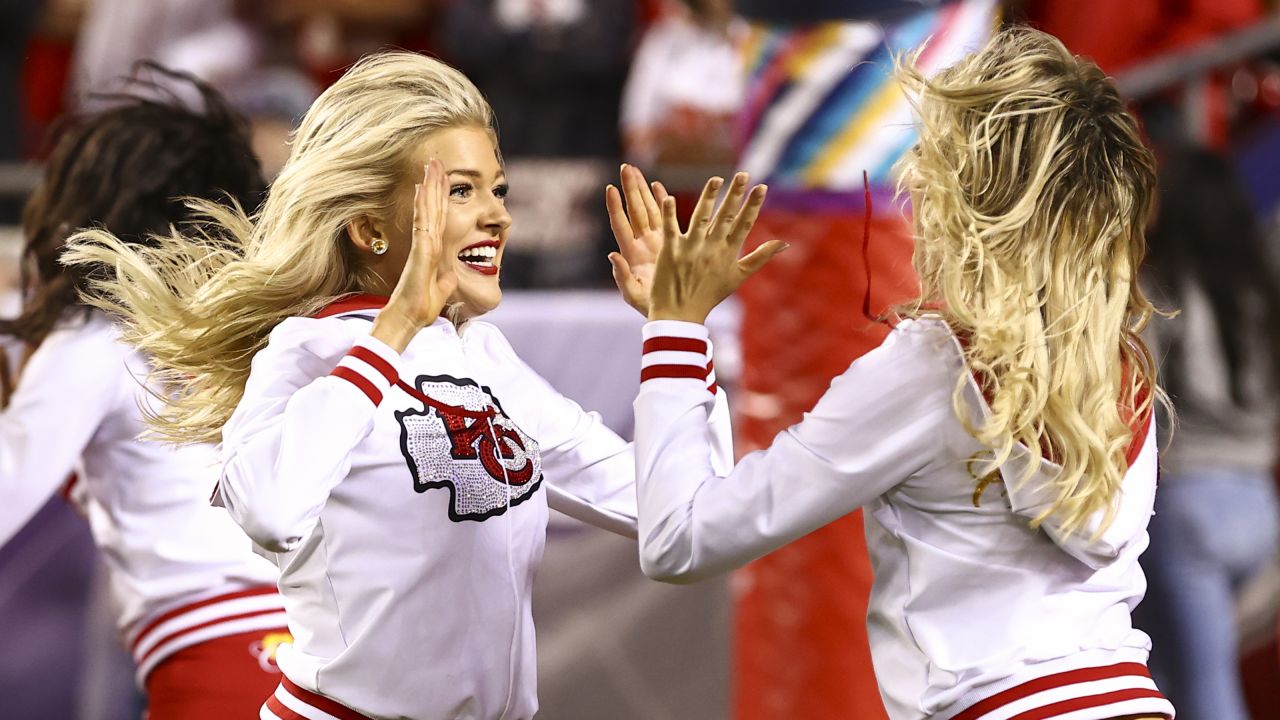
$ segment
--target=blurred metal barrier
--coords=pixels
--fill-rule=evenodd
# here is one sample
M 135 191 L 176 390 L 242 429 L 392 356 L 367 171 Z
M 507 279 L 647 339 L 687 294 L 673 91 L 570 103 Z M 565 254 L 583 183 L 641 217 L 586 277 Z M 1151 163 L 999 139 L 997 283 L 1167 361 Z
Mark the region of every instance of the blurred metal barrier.
M 1280 48 L 1280 15 L 1275 15 L 1254 25 L 1186 49 L 1169 53 L 1146 61 L 1120 74 L 1115 80 L 1122 94 L 1133 100 L 1141 100 L 1214 70 Z
M 41 168 L 38 164 L 0 163 L 0 198 L 23 198 L 33 190 L 40 176 Z

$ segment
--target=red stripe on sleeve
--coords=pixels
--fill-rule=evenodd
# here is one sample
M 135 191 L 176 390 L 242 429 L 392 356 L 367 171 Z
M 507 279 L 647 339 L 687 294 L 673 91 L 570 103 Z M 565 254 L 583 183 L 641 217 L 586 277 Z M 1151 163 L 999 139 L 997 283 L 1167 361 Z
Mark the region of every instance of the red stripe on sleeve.
M 367 379 L 359 374 L 359 373 L 344 366 L 338 366 L 331 372 L 331 376 L 341 378 L 353 384 L 367 396 L 375 406 L 379 405 L 382 399 L 382 393 Z
M 666 364 L 664 365 L 653 365 L 643 368 L 641 372 L 641 382 L 659 378 L 684 378 L 706 380 L 707 374 L 705 367 L 689 365 Z
M 384 359 L 371 350 L 367 348 L 359 346 L 354 346 L 348 353 L 351 357 L 356 358 L 365 362 L 371 366 L 383 376 L 389 383 L 394 385 L 398 380 L 398 373 L 394 367 Z
M 282 684 L 289 693 L 298 699 L 341 720 L 370 720 L 366 716 L 331 699 L 307 690 L 298 686 L 287 677 L 282 675 Z
M 1021 713 L 1010 718 L 1009 720 L 1048 720 L 1073 711 L 1104 707 L 1111 704 L 1140 699 L 1165 699 L 1159 691 L 1147 688 L 1135 688 L 1065 700 Z
M 273 694 L 267 699 L 265 704 L 268 710 L 283 720 L 308 720 L 304 716 L 294 711 L 286 706 Z
M 1146 666 L 1139 663 L 1120 663 L 1109 666 L 1077 669 L 1035 679 L 1009 689 L 981 701 L 952 718 L 952 720 L 977 720 L 986 714 L 1026 697 L 1043 691 L 1081 683 L 1127 676 L 1138 676 L 1150 679 L 1150 674 Z
M 702 340 L 688 338 L 668 337 L 664 336 L 651 338 L 643 342 L 642 352 L 647 353 L 661 351 L 674 351 L 699 353 L 705 355 L 707 351 L 707 343 Z

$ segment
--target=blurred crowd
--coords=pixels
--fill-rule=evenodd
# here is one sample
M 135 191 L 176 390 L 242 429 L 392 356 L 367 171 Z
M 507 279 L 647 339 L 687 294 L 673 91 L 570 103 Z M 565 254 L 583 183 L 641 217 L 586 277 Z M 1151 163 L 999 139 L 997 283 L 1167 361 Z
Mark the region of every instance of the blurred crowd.
M 0 190 L 0 226 L 19 225 L 23 163 L 40 163 L 47 134 L 64 114 L 106 103 L 137 62 L 146 58 L 205 79 L 221 90 L 252 123 L 254 142 L 268 178 L 283 164 L 290 129 L 318 94 L 355 59 L 378 48 L 397 47 L 436 55 L 461 69 L 478 84 L 496 110 L 512 192 L 509 203 L 517 228 L 503 271 L 504 284 L 513 288 L 577 288 L 610 286 L 602 190 L 622 161 L 634 162 L 678 192 L 744 161 L 777 117 L 760 107 L 759 84 L 745 84 L 751 47 L 778 40 L 760 28 L 788 21 L 715 0 L 0 0 Z M 1150 235 L 1148 291 L 1177 317 L 1154 320 L 1148 336 L 1179 420 L 1169 443 L 1145 567 L 1152 587 L 1139 618 L 1155 639 L 1152 666 L 1183 718 L 1235 718 L 1280 713 L 1277 609 L 1280 605 L 1280 504 L 1276 502 L 1277 402 L 1280 398 L 1280 171 L 1280 41 L 1255 54 L 1190 77 L 1143 99 L 1136 107 L 1162 162 L 1161 205 Z M 1276 19 L 1276 1 L 1253 0 L 1011 0 L 1000 7 L 1003 20 L 1034 23 L 1121 79 L 1136 68 Z M 813 168 L 799 162 L 793 178 L 781 159 L 761 179 L 802 187 Z M 854 173 L 803 188 L 862 193 L 861 167 Z

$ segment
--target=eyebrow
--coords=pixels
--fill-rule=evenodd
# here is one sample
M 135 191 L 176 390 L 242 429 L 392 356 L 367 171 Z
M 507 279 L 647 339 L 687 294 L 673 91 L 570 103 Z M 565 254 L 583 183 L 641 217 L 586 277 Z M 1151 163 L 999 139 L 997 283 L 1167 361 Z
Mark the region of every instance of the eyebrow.
M 460 175 L 478 180 L 483 179 L 484 175 L 479 171 L 468 169 L 455 169 L 448 172 L 449 175 Z M 494 179 L 505 179 L 505 171 L 500 168 Z

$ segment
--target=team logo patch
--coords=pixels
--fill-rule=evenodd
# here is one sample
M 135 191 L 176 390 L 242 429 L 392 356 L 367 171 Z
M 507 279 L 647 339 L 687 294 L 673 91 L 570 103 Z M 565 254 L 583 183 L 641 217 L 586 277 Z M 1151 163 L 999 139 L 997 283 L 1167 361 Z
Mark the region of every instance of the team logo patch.
M 443 376 L 420 376 L 415 381 L 416 389 L 435 402 L 421 409 L 398 411 L 395 415 L 401 427 L 401 448 L 413 476 L 415 490 L 420 493 L 437 488 L 449 489 L 451 497 L 449 516 L 454 521 L 481 521 L 497 515 L 533 496 L 542 480 L 539 445 L 507 416 L 489 389 L 469 380 Z
M 290 633 L 277 631 L 267 632 L 260 640 L 250 644 L 249 651 L 257 660 L 262 670 L 268 673 L 280 673 L 276 662 L 276 654 L 280 645 L 292 643 L 293 639 Z

